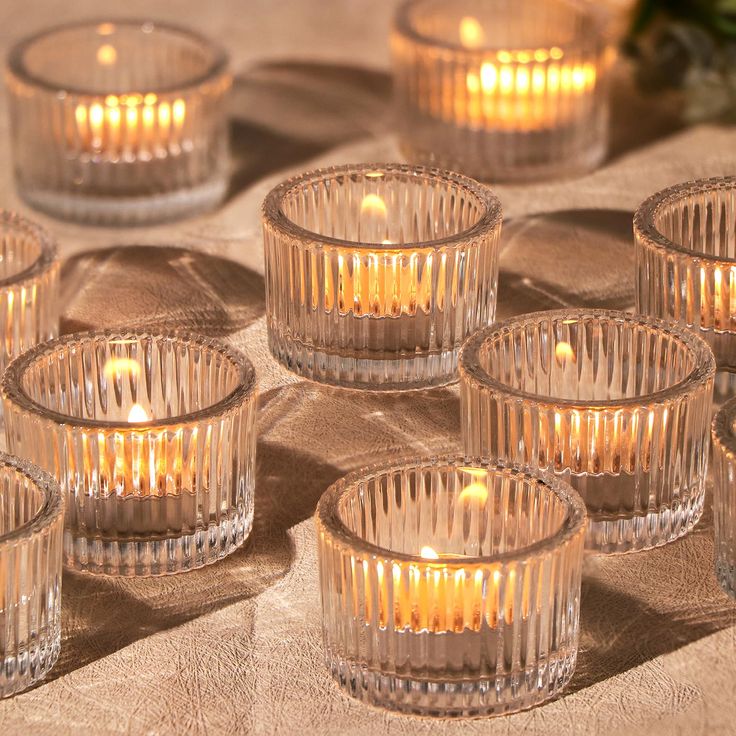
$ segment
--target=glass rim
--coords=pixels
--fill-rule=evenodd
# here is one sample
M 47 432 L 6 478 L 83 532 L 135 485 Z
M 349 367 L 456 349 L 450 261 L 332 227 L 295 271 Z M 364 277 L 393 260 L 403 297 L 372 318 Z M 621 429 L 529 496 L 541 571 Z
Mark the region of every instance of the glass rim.
M 718 447 L 731 461 L 736 460 L 736 437 L 732 429 L 733 424 L 736 419 L 736 397 L 728 400 L 718 411 L 713 418 L 712 422 L 711 431 L 714 446 Z
M 214 57 L 207 70 L 178 85 L 161 85 L 144 89 L 144 93 L 163 94 L 174 94 L 191 90 L 215 79 L 226 72 L 230 62 L 228 53 L 224 48 L 204 35 L 198 32 L 177 24 L 149 19 L 135 19 L 94 18 L 55 25 L 29 35 L 12 45 L 6 57 L 6 67 L 9 72 L 26 84 L 37 87 L 54 94 L 64 93 L 83 97 L 104 98 L 111 92 L 98 92 L 80 87 L 54 84 L 41 76 L 30 73 L 26 67 L 24 56 L 27 50 L 38 42 L 65 31 L 79 29 L 95 29 L 99 26 L 107 24 L 141 30 L 150 25 L 152 36 L 157 30 L 182 35 L 212 52 Z
M 156 333 L 148 331 L 122 330 L 107 329 L 66 334 L 35 346 L 11 361 L 5 371 L 0 386 L 2 398 L 24 411 L 54 424 L 77 428 L 126 432 L 139 432 L 210 420 L 225 414 L 248 401 L 256 398 L 257 378 L 254 366 L 244 353 L 219 340 L 182 331 Z M 74 341 L 85 341 L 90 343 L 113 340 L 134 340 L 142 338 L 161 339 L 216 352 L 233 364 L 239 371 L 238 384 L 230 393 L 207 407 L 175 416 L 134 423 L 92 419 L 64 414 L 48 408 L 31 398 L 22 387 L 22 379 L 29 366 Z
M 11 210 L 0 209 L 0 225 L 24 232 L 34 238 L 39 247 L 39 253 L 32 263 L 23 269 L 0 280 L 0 288 L 5 288 L 23 284 L 38 278 L 57 264 L 58 247 L 55 240 L 48 230 L 35 222 Z
M 489 187 L 471 178 L 455 172 L 439 168 L 397 163 L 359 163 L 313 169 L 285 180 L 272 189 L 263 201 L 261 212 L 264 223 L 277 230 L 282 236 L 299 241 L 369 253 L 404 253 L 424 249 L 439 250 L 444 247 L 452 247 L 491 233 L 502 224 L 502 203 Z M 361 174 L 370 172 L 407 175 L 430 180 L 435 179 L 449 183 L 472 194 L 480 201 L 484 209 L 478 221 L 466 229 L 443 238 L 424 241 L 386 244 L 340 239 L 318 233 L 298 225 L 283 213 L 281 206 L 286 197 L 293 191 L 305 184 L 332 179 L 348 174 Z
M 656 226 L 655 219 L 663 206 L 687 199 L 687 195 L 692 195 L 731 189 L 736 193 L 736 176 L 710 177 L 679 183 L 656 192 L 641 203 L 635 213 L 633 223 L 635 235 L 642 240 L 644 245 L 659 251 L 679 253 L 685 255 L 695 262 L 703 262 L 718 264 L 736 265 L 736 257 L 732 258 L 697 252 L 691 248 L 675 242 L 661 233 Z
M 0 535 L 0 548 L 25 541 L 32 538 L 46 529 L 63 513 L 63 497 L 60 485 L 57 480 L 48 473 L 24 459 L 0 451 L 0 469 L 11 469 L 23 476 L 36 486 L 43 494 L 44 499 L 40 507 L 29 520 L 9 531 Z
M 467 382 L 475 387 L 537 404 L 577 410 L 604 410 L 625 409 L 670 400 L 704 383 L 715 375 L 716 367 L 714 355 L 706 341 L 694 332 L 677 324 L 647 316 L 605 309 L 565 308 L 518 315 L 494 324 L 471 335 L 461 348 L 458 360 L 458 369 L 461 382 Z M 693 368 L 680 380 L 665 388 L 638 396 L 600 400 L 566 399 L 518 389 L 490 376 L 487 371 L 480 366 L 479 355 L 481 349 L 488 341 L 526 323 L 567 318 L 577 321 L 591 318 L 612 322 L 625 322 L 642 326 L 663 333 L 684 344 L 693 357 Z
M 485 45 L 475 48 L 470 48 L 456 42 L 444 41 L 436 37 L 418 32 L 411 20 L 410 15 L 413 10 L 427 2 L 427 0 L 405 0 L 399 6 L 394 15 L 392 26 L 392 31 L 416 44 L 426 47 L 459 53 L 472 57 L 480 57 L 486 54 L 502 51 L 517 50 L 516 48 L 510 49 L 508 45 Z M 575 12 L 594 21 L 598 34 L 595 39 L 600 39 L 603 47 L 607 45 L 605 31 L 604 13 L 610 15 L 609 11 L 602 8 L 590 6 L 584 6 L 574 0 L 557 0 L 561 4 L 567 5 Z M 566 54 L 578 49 L 583 44 L 568 43 L 564 44 L 554 44 Z M 585 40 L 589 41 L 587 34 Z
M 522 561 L 536 554 L 547 554 L 563 547 L 578 535 L 582 537 L 585 533 L 587 514 L 585 503 L 572 486 L 547 471 L 499 460 L 453 454 L 427 457 L 404 456 L 363 467 L 348 474 L 328 487 L 319 500 L 315 514 L 318 523 L 333 539 L 338 541 L 351 551 L 391 560 L 432 567 L 444 567 L 454 569 L 475 565 L 491 565 L 513 561 Z M 482 468 L 490 473 L 505 474 L 543 486 L 564 504 L 565 516 L 559 528 L 553 533 L 533 543 L 505 552 L 491 555 L 473 556 L 442 557 L 438 560 L 424 558 L 420 555 L 402 552 L 369 542 L 350 529 L 340 517 L 338 507 L 339 501 L 355 488 L 357 484 L 376 476 L 394 471 L 409 469 L 427 469 L 439 466 Z

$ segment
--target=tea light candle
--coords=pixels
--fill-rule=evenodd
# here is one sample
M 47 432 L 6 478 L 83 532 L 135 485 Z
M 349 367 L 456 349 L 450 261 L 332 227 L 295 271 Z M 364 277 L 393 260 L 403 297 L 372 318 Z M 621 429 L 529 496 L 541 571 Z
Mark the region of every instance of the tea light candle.
M 231 83 L 224 52 L 195 33 L 161 24 L 116 21 L 99 23 L 86 22 L 55 28 L 21 42 L 9 53 L 8 72 L 16 179 L 20 194 L 32 205 L 58 216 L 92 221 L 125 224 L 167 219 L 213 207 L 224 195 L 228 179 L 226 102 Z
M 61 643 L 62 529 L 63 525 L 63 500 L 60 486 L 54 479 L 23 460 L 0 453 L 0 585 L 0 699 L 19 693 L 44 678 L 57 661 Z
M 732 398 L 720 410 L 714 418 L 712 428 L 713 478 L 713 502 L 715 533 L 715 568 L 718 581 L 725 592 L 736 599 L 736 399 Z
M 551 477 L 519 468 L 457 458 L 412 460 L 364 469 L 334 484 L 321 498 L 316 515 L 326 659 L 333 677 L 350 695 L 387 708 L 424 715 L 459 716 L 499 714 L 529 707 L 556 695 L 571 677 L 577 653 L 581 570 L 585 520 L 584 503 L 569 486 Z
M 12 212 L 0 210 L 0 311 L 3 316 L 0 320 L 0 375 L 10 360 L 37 344 L 58 335 L 59 319 L 58 294 L 59 266 L 56 243 L 50 234 L 42 227 Z
M 589 519 L 586 547 L 608 553 L 645 549 L 674 540 L 688 532 L 702 515 L 708 457 L 708 422 L 715 370 L 714 358 L 707 344 L 693 333 L 664 322 L 614 311 L 567 309 L 523 315 L 480 331 L 464 344 L 460 359 L 463 436 L 466 452 L 490 458 L 522 462 L 554 472 L 572 484 L 586 500 Z
M 719 368 L 736 371 L 736 238 L 734 224 L 736 217 L 736 177 L 722 177 L 683 183 L 656 193 L 639 206 L 634 219 L 637 276 L 636 283 L 637 311 L 677 322 L 700 333 L 712 347 Z
M 613 55 L 604 34 L 605 23 L 598 10 L 585 9 L 566 0 L 504 2 L 472 0 L 408 0 L 398 12 L 392 37 L 395 83 L 402 148 L 412 161 L 438 163 L 482 179 L 525 179 L 567 175 L 591 169 L 601 161 L 607 148 L 607 71 Z
M 472 331 L 493 321 L 496 300 L 498 239 L 501 225 L 501 204 L 487 188 L 450 172 L 398 165 L 354 165 L 310 172 L 277 186 L 265 199 L 263 213 L 268 332 L 271 351 L 284 365 L 306 377 L 338 385 L 376 389 L 393 389 L 442 384 L 454 380 L 459 343 Z
M 255 373 L 246 358 L 222 344 L 199 337 L 104 332 L 69 335 L 37 347 L 12 363 L 3 380 L 7 445 L 57 475 L 67 498 L 64 544 L 65 564 L 78 570 L 111 575 L 158 575 L 184 571 L 212 563 L 239 548 L 252 528 L 255 449 Z

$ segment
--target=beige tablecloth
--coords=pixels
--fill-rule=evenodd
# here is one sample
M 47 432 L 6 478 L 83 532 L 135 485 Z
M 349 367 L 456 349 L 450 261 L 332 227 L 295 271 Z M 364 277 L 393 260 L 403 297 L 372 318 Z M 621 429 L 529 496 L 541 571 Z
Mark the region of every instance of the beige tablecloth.
M 176 0 L 127 0 L 124 5 L 84 0 L 5 0 L 0 6 L 0 47 L 45 24 L 109 13 L 160 17 L 193 24 L 230 48 L 237 77 L 233 109 L 235 165 L 231 195 L 218 213 L 172 225 L 118 230 L 76 226 L 35 215 L 57 234 L 63 254 L 64 331 L 98 326 L 178 325 L 225 337 L 250 355 L 259 372 L 261 392 L 255 530 L 246 548 L 213 567 L 173 578 L 133 582 L 64 575 L 62 654 L 46 683 L 0 704 L 0 734 L 203 734 L 207 733 L 390 734 L 440 733 L 453 734 L 724 734 L 736 732 L 736 607 L 716 586 L 712 570 L 712 525 L 707 518 L 690 537 L 656 551 L 616 558 L 588 557 L 583 585 L 581 649 L 577 671 L 565 697 L 526 713 L 491 721 L 439 722 L 391 715 L 349 700 L 331 682 L 322 663 L 316 563 L 311 514 L 323 489 L 346 471 L 380 455 L 453 449 L 459 442 L 459 405 L 456 387 L 390 398 L 322 388 L 284 372 L 268 355 L 264 327 L 263 266 L 258 207 L 269 187 L 288 174 L 319 164 L 400 158 L 390 130 L 387 29 L 393 3 L 380 0 Z M 499 315 L 567 304 L 631 307 L 633 300 L 631 213 L 642 197 L 681 180 L 736 171 L 736 131 L 704 126 L 679 132 L 667 100 L 653 108 L 621 81 L 615 87 L 612 157 L 601 171 L 579 180 L 497 189 L 505 208 Z M 4 95 L 0 97 L 0 192 L 3 205 L 29 213 L 13 192 Z

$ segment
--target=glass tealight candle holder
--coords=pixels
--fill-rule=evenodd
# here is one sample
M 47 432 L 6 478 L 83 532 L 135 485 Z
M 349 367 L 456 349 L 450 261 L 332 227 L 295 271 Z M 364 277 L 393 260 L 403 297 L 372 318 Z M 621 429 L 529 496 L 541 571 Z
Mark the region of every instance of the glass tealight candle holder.
M 132 21 L 84 22 L 50 29 L 18 43 L 9 54 L 7 70 L 15 176 L 19 194 L 31 205 L 55 216 L 91 222 L 125 225 L 171 219 L 211 208 L 223 198 L 229 181 L 229 164 L 226 104 L 231 82 L 226 53 L 196 33 L 164 24 Z
M 60 485 L 47 474 L 19 459 L 0 453 L 0 698 L 11 696 L 29 687 L 44 677 L 56 662 L 60 649 L 61 617 L 63 503 Z
M 711 350 L 702 339 L 690 331 L 665 322 L 614 311 L 567 309 L 524 315 L 502 322 L 471 337 L 463 348 L 460 359 L 463 438 L 466 452 L 546 468 L 572 484 L 587 503 L 589 520 L 586 547 L 600 552 L 613 553 L 644 549 L 667 543 L 687 533 L 697 523 L 703 511 L 709 442 L 708 432 L 715 366 Z
M 605 158 L 608 142 L 608 72 L 613 51 L 604 31 L 606 24 L 599 8 L 566 0 L 410 0 L 399 7 L 392 36 L 395 97 L 402 150 L 411 161 L 446 166 L 482 180 L 528 180 L 578 175 L 595 167 Z
M 79 571 L 109 575 L 140 576 L 176 573 L 210 564 L 238 549 L 248 537 L 253 519 L 255 445 L 256 375 L 247 358 L 221 343 L 197 336 L 102 332 L 68 335 L 36 347 L 10 364 L 2 382 L 7 443 L 11 451 L 29 458 L 58 477 L 67 500 L 64 536 L 64 564 Z
M 712 431 L 713 474 L 714 486 L 715 556 L 716 575 L 721 586 L 729 595 L 736 598 L 736 398 L 727 401 L 713 419 Z
M 391 164 L 345 166 L 313 171 L 282 183 L 267 196 L 263 208 L 267 317 L 270 351 L 285 366 L 306 378 L 347 387 L 391 390 L 444 384 L 455 380 L 460 343 L 473 331 L 494 321 L 498 272 L 498 242 L 502 219 L 500 203 L 490 190 L 472 180 L 450 172 Z
M 50 235 L 43 228 L 20 216 L 11 212 L 0 210 L 0 311 L 3 315 L 0 325 L 0 376 L 11 359 L 40 342 L 53 338 L 58 334 L 59 320 L 58 294 L 59 265 L 56 245 Z
M 502 714 L 530 707 L 557 695 L 572 676 L 577 657 L 582 559 L 586 513 L 582 500 L 570 486 L 549 475 L 522 468 L 456 458 L 406 460 L 365 469 L 335 483 L 320 500 L 316 514 L 326 662 L 333 678 L 347 693 L 369 703 L 404 712 L 435 716 L 466 716 Z
M 712 347 L 719 368 L 736 372 L 736 225 L 736 177 L 722 177 L 683 183 L 661 191 L 648 199 L 638 208 L 634 220 L 636 248 L 636 296 L 637 312 L 675 321 L 700 333 Z

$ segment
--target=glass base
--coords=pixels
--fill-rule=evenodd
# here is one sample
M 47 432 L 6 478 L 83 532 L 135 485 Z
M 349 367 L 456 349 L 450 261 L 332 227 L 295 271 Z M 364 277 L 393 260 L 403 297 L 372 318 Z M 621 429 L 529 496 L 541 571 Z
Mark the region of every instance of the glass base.
M 60 652 L 61 630 L 58 620 L 55 625 L 38 635 L 33 643 L 27 643 L 26 648 L 15 656 L 6 657 L 0 661 L 0 699 L 14 695 L 30 687 L 44 678 L 56 663 Z
M 332 353 L 315 350 L 311 347 L 280 334 L 269 327 L 269 346 L 272 354 L 284 367 L 301 376 L 318 382 L 346 388 L 380 391 L 396 391 L 441 386 L 457 381 L 457 368 L 459 349 L 450 350 L 428 354 L 406 354 L 396 358 L 394 352 L 383 357 L 377 352 L 368 357 L 365 353 Z
M 723 559 L 716 559 L 716 576 L 721 587 L 732 598 L 736 599 L 736 568 Z
M 433 681 L 409 678 L 369 670 L 359 663 L 331 657 L 328 651 L 327 665 L 332 677 L 347 694 L 369 704 L 409 714 L 439 717 L 464 717 L 502 715 L 533 707 L 557 695 L 569 681 L 575 669 L 577 652 L 555 658 L 510 676 L 457 681 Z
M 725 402 L 736 395 L 736 372 L 729 370 L 718 370 L 716 374 L 714 383 L 713 406 L 715 410 L 719 409 Z
M 123 226 L 155 223 L 187 217 L 212 209 L 220 203 L 226 194 L 228 181 L 226 177 L 220 176 L 199 185 L 164 193 L 133 197 L 115 196 L 90 196 L 61 191 L 35 190 L 19 188 L 19 194 L 30 206 L 57 218 L 94 224 Z
M 508 158 L 498 152 L 506 152 L 513 143 L 507 134 L 492 135 L 487 133 L 468 134 L 468 140 L 477 140 L 477 144 L 470 147 L 466 145 L 458 146 L 454 152 L 457 156 L 434 149 L 424 149 L 409 141 L 401 141 L 400 150 L 407 160 L 413 163 L 430 165 L 457 171 L 481 181 L 521 183 L 579 177 L 597 169 L 606 157 L 608 145 L 605 141 L 582 151 L 578 155 L 568 157 L 563 160 L 519 163 L 508 162 Z M 486 149 L 494 154 L 489 157 L 482 152 Z
M 162 576 L 190 571 L 216 562 L 237 550 L 249 536 L 253 522 L 253 511 L 246 514 L 235 514 L 216 525 L 184 536 L 159 539 L 113 539 L 74 537 L 70 530 L 64 529 L 64 565 L 68 568 L 81 572 L 98 575 L 137 577 Z
M 701 518 L 704 507 L 705 491 L 701 490 L 671 508 L 641 516 L 611 520 L 596 520 L 590 510 L 585 546 L 586 550 L 606 554 L 615 554 L 639 551 L 654 548 L 676 540 L 688 533 Z

